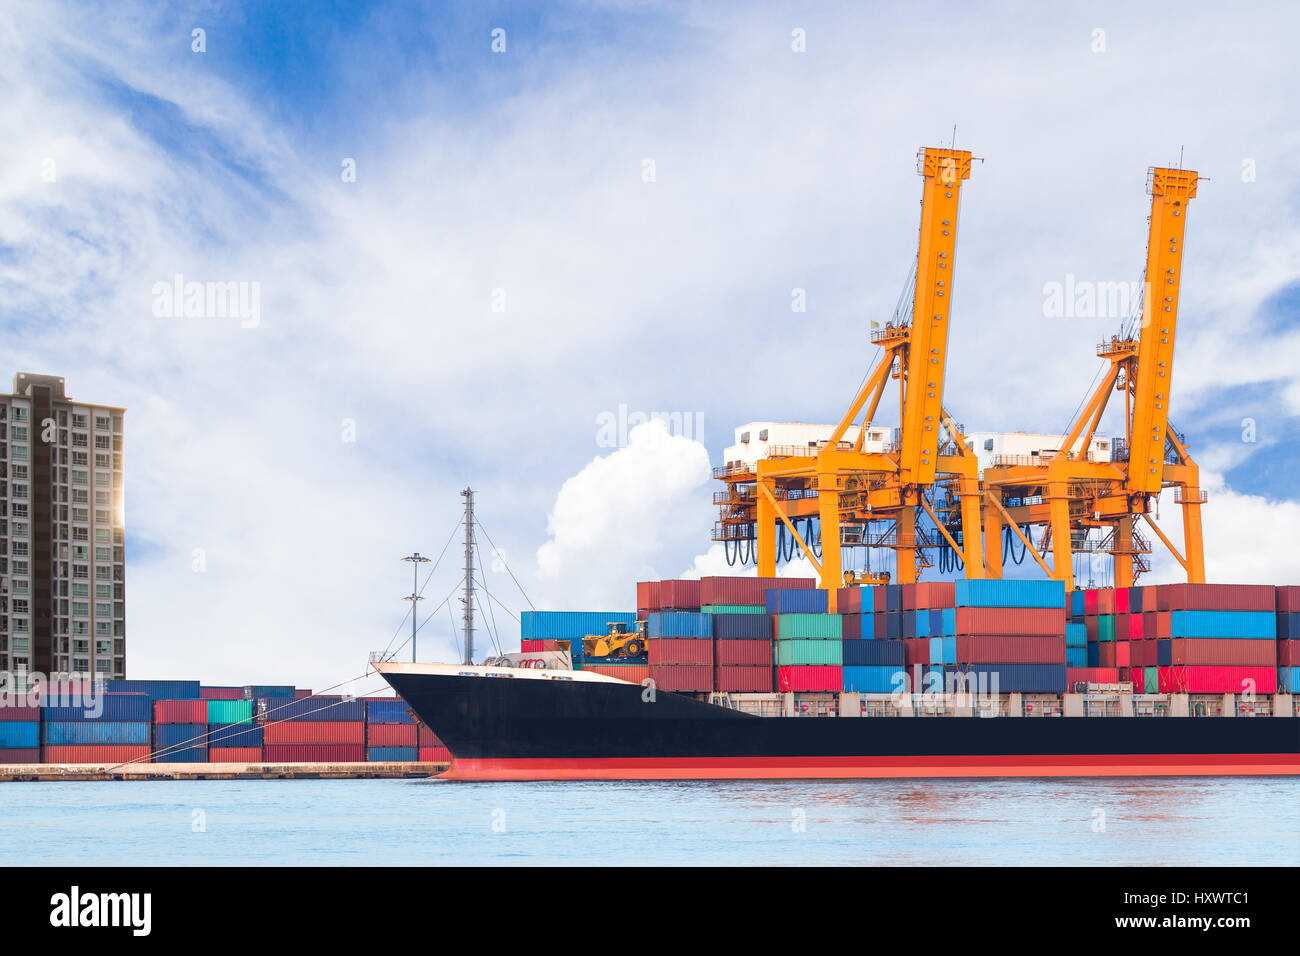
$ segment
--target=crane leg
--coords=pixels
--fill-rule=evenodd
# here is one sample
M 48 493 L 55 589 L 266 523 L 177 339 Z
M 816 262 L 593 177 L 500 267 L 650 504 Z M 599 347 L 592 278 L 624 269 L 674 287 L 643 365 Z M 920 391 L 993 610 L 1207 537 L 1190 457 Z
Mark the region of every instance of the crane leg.
M 898 584 L 916 583 L 916 575 L 915 525 L 916 521 L 915 499 L 913 495 L 907 493 L 904 497 L 904 503 L 898 514 L 897 523 L 897 538 L 900 546 L 896 549 Z
M 1187 572 L 1188 583 L 1205 583 L 1205 570 L 1201 518 L 1200 491 L 1198 487 L 1185 487 L 1183 491 L 1183 502 L 1182 507 L 1184 535 L 1184 550 Z
M 1133 556 L 1132 552 L 1133 532 L 1133 518 L 1130 516 L 1119 519 L 1116 523 L 1115 537 L 1114 572 L 1114 583 L 1116 588 L 1127 588 L 1133 586 Z
M 984 562 L 987 577 L 997 579 L 1003 577 L 1003 556 L 1002 552 L 1003 534 L 1003 523 L 998 510 L 987 505 L 983 510 L 984 525 L 983 530 Z
M 1049 528 L 1052 540 L 1053 568 L 1053 578 L 1065 582 L 1067 591 L 1072 589 L 1073 582 L 1069 511 L 1068 486 L 1062 482 L 1053 482 L 1048 484 L 1049 498 Z
M 756 522 L 757 575 L 761 577 L 774 577 L 776 573 L 776 557 L 775 553 L 776 535 L 776 516 L 772 504 L 764 494 L 757 494 Z
M 827 590 L 829 613 L 836 613 L 837 589 L 843 586 L 840 543 L 841 539 L 839 508 L 840 504 L 835 473 L 823 473 L 819 477 L 819 512 L 822 548 L 821 561 L 821 587 Z
M 981 539 L 981 506 L 982 496 L 979 491 L 977 478 L 963 478 L 959 481 L 959 491 L 961 499 L 961 517 L 962 521 L 965 576 L 969 579 L 981 579 L 986 576 Z

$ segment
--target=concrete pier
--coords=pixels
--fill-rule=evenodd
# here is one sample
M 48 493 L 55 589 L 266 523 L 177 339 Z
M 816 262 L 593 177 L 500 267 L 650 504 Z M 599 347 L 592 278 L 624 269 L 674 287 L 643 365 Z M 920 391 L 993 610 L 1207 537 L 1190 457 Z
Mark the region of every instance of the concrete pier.
M 0 764 L 0 782 L 30 781 L 188 780 L 271 779 L 336 779 L 425 778 L 444 771 L 450 764 L 443 762 L 351 762 L 347 763 L 136 763 L 116 767 L 110 764 Z

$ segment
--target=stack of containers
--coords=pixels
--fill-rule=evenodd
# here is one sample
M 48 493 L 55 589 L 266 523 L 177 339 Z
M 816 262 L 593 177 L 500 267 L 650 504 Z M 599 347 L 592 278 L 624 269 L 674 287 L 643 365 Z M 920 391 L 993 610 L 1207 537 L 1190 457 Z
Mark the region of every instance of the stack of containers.
M 714 647 L 713 638 L 713 614 L 687 611 L 650 611 L 647 618 L 648 646 L 648 675 L 658 689 L 681 692 L 705 692 L 713 690 Z
M 94 763 L 115 764 L 149 759 L 153 702 L 147 693 L 104 693 L 76 704 L 55 704 L 51 698 L 41 702 L 41 763 L 64 764 Z
M 1168 614 L 1169 649 L 1167 662 L 1161 661 L 1158 667 L 1158 690 L 1162 693 L 1241 693 L 1248 690 L 1260 694 L 1276 693 L 1278 659 L 1277 593 L 1275 587 L 1258 585 L 1174 584 L 1154 587 L 1157 615 Z
M 906 675 L 908 648 L 902 639 L 877 639 L 875 630 L 876 600 L 884 597 L 884 588 L 852 587 L 840 589 L 837 596 L 837 605 L 841 613 L 842 659 L 841 690 L 862 693 L 891 693 L 898 688 L 899 673 Z
M 40 762 L 40 708 L 25 697 L 0 700 L 0 765 L 11 764 L 34 764 Z
M 257 763 L 263 760 L 263 727 L 253 722 L 254 701 L 242 699 L 242 688 L 241 699 L 229 698 L 208 698 L 207 705 L 209 760 L 215 763 Z M 284 702 L 290 698 L 279 698 Z
M 417 728 L 418 760 L 422 762 L 447 762 L 451 760 L 451 755 L 449 750 L 443 742 L 426 726 L 418 723 Z
M 636 613 L 597 611 L 522 611 L 521 616 L 521 648 L 526 651 L 563 649 L 563 642 L 567 642 L 574 669 L 581 669 L 584 657 L 584 638 L 591 636 L 601 636 L 607 634 L 609 623 L 634 624 L 637 618 Z M 548 647 L 538 646 L 537 641 L 558 643 Z
M 105 690 L 109 693 L 138 693 L 147 695 L 153 700 L 192 700 L 200 698 L 200 682 L 179 680 L 110 680 L 105 682 Z
M 1122 674 L 1116 663 L 1117 655 L 1115 638 L 1117 629 L 1115 589 L 1087 589 L 1070 592 L 1070 623 L 1077 643 L 1077 628 L 1082 626 L 1084 634 L 1084 652 L 1081 665 L 1077 652 L 1072 655 L 1067 670 L 1067 689 L 1073 691 L 1081 684 L 1094 683 L 1113 683 L 1129 679 L 1128 672 Z M 1071 632 L 1067 629 L 1067 643 Z
M 313 698 L 262 698 L 257 701 L 257 718 L 263 729 L 263 757 L 267 763 L 290 762 L 364 762 L 366 758 L 365 706 L 361 700 L 322 696 Z
M 700 583 L 701 610 L 706 613 L 766 613 L 766 592 L 771 589 L 795 590 L 815 589 L 816 579 L 805 578 L 714 576 L 701 578 Z
M 197 763 L 209 761 L 208 740 L 208 700 L 196 699 L 168 700 L 155 700 L 153 706 L 153 718 L 154 722 L 153 743 L 154 747 L 153 762 L 162 763 Z
M 773 618 L 765 613 L 728 610 L 711 614 L 714 642 L 715 686 L 718 691 L 741 693 L 768 693 L 774 690 L 773 659 Z M 801 594 L 816 593 L 800 589 Z
M 388 762 L 413 761 L 418 759 L 418 737 L 416 721 L 409 711 L 406 702 L 399 698 L 370 698 L 365 700 L 366 736 L 366 760 Z
M 768 591 L 768 609 L 773 614 L 776 642 L 777 690 L 784 692 L 837 692 L 843 689 L 843 621 L 841 615 L 827 613 L 827 592 L 820 590 L 805 590 L 773 589 Z
M 1050 580 L 968 579 L 955 581 L 955 636 L 930 638 L 930 664 L 943 663 L 946 687 L 950 674 L 970 683 L 971 688 L 1000 693 L 1017 692 L 1059 693 L 1066 690 L 1066 603 L 1064 582 Z M 936 652 L 942 659 L 935 662 Z
M 1278 673 L 1277 688 L 1279 693 L 1300 693 L 1300 586 L 1283 586 L 1276 589 L 1277 651 Z

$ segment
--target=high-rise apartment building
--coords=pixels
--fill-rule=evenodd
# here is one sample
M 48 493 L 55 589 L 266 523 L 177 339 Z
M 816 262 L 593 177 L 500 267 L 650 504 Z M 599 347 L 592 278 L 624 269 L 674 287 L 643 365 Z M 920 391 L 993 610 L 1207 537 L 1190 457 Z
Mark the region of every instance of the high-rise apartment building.
M 125 637 L 123 408 L 75 401 L 66 395 L 62 377 L 21 373 L 15 375 L 12 395 L 0 394 L 0 671 L 51 674 L 74 672 L 105 678 L 125 677 Z

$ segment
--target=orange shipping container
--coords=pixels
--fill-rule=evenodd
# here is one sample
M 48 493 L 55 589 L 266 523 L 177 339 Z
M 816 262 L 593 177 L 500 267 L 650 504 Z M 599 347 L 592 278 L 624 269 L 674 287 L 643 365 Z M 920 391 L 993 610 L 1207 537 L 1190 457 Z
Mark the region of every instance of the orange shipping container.
M 629 682 L 639 684 L 649 677 L 649 667 L 643 664 L 619 665 L 583 665 L 583 672 L 590 672 L 612 677 Z
M 416 725 L 412 723 L 404 724 L 369 724 L 366 728 L 366 745 L 372 747 L 417 747 L 417 741 Z
M 1066 619 L 1064 608 L 997 608 L 964 607 L 956 609 L 956 634 L 961 635 L 1041 635 L 1064 636 Z
M 446 747 L 440 746 L 425 746 L 419 748 L 417 757 L 420 762 L 434 762 L 439 763 L 450 762 L 451 758 L 451 753 Z
M 1204 639 L 1175 639 L 1171 641 L 1171 664 L 1175 666 L 1194 665 L 1242 666 L 1271 667 L 1277 665 L 1277 643 L 1271 640 L 1208 638 Z
M 150 752 L 149 745 L 76 745 L 72 746 L 46 746 L 41 748 L 42 763 L 63 764 L 118 764 L 134 761 L 143 761 L 148 759 Z
M 263 733 L 264 745 L 299 744 L 365 744 L 365 724 L 359 721 L 352 722 L 340 721 L 331 722 L 323 721 L 286 721 L 265 725 Z

